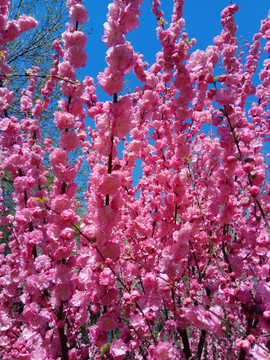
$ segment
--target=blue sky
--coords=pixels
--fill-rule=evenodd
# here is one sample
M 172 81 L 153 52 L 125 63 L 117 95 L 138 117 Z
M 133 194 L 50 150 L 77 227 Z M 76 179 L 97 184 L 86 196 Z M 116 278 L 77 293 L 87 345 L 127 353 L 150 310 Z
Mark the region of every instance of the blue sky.
M 204 49 L 209 45 L 213 43 L 213 38 L 221 32 L 222 28 L 220 21 L 220 14 L 223 9 L 232 2 L 229 0 L 186 0 L 184 7 L 184 17 L 186 21 L 186 30 L 190 38 L 196 38 L 197 44 L 193 49 Z M 81 70 L 81 75 L 91 75 L 95 80 L 98 72 L 103 71 L 106 66 L 105 58 L 107 49 L 106 45 L 102 42 L 101 38 L 103 34 L 103 23 L 106 22 L 107 6 L 112 1 L 106 0 L 92 0 L 84 3 L 89 13 L 89 19 L 86 30 L 92 31 L 88 38 L 87 50 L 88 56 L 88 62 L 85 69 Z M 156 30 L 157 24 L 154 16 L 151 11 L 151 0 L 145 0 L 141 8 L 140 27 L 127 34 L 127 40 L 131 42 L 135 51 L 144 55 L 144 60 L 151 65 L 155 60 L 155 53 L 161 49 L 156 34 Z M 238 25 L 238 31 L 239 41 L 247 40 L 250 43 L 255 32 L 258 32 L 261 20 L 267 17 L 270 7 L 269 0 L 238 0 L 239 10 L 235 17 Z M 161 0 L 165 20 L 169 22 L 171 17 L 173 0 Z M 107 99 L 106 95 L 100 90 L 98 90 L 99 100 Z

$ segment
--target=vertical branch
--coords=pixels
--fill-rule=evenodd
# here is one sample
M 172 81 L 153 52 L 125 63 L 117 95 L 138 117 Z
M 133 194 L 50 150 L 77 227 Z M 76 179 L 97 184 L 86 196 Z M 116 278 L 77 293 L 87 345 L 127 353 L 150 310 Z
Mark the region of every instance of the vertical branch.
M 186 360 L 189 360 L 191 357 L 191 352 L 188 338 L 187 333 L 187 331 L 185 330 L 178 329 L 178 331 L 180 334 L 181 338 L 183 342 L 184 349 L 184 353 L 186 358 Z
M 61 350 L 61 359 L 64 360 L 68 360 L 68 354 L 67 339 L 66 335 L 64 331 L 64 327 L 59 327 L 58 330 L 60 340 Z M 58 321 L 62 321 L 64 319 L 63 310 L 63 301 L 61 301 L 61 304 L 58 310 L 58 314 L 57 315 Z
M 108 162 L 108 174 L 111 174 L 112 172 L 112 163 L 113 151 L 113 147 L 114 137 L 112 134 L 111 139 L 111 151 L 109 155 Z M 110 205 L 109 204 L 109 196 L 107 193 L 105 200 L 106 206 Z M 116 92 L 113 96 L 113 103 L 117 103 L 117 95 Z
M 248 318 L 247 321 L 247 323 L 246 336 L 250 335 L 251 329 L 256 327 L 258 323 L 257 319 Z M 241 349 L 239 355 L 238 360 L 245 360 L 246 356 L 246 350 L 242 348 Z
M 199 341 L 198 348 L 196 356 L 194 360 L 200 360 L 202 355 L 202 352 L 204 347 L 206 336 L 206 330 L 202 330 L 201 333 L 200 339 Z

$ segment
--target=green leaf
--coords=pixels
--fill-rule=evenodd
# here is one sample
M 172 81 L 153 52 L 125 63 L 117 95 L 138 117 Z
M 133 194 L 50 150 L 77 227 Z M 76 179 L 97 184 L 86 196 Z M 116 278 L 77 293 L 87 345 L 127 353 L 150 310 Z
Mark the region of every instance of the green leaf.
M 100 355 L 102 356 L 110 350 L 110 343 L 107 343 L 103 345 L 100 350 Z
M 43 197 L 42 199 L 40 198 L 35 198 L 31 201 L 38 202 L 44 204 L 45 204 L 45 203 L 48 198 L 49 197 Z

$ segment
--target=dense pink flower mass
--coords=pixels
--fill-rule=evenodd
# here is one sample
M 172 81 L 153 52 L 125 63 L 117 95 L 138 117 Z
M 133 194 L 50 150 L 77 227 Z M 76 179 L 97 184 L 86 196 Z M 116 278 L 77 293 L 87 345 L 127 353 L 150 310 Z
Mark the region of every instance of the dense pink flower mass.
M 157 33 L 161 46 L 154 64 L 148 65 L 126 39 L 127 33 L 139 26 L 141 0 L 114 0 L 109 4 L 103 39 L 108 48 L 104 56 L 108 66 L 97 75 L 98 85 L 113 99 L 103 102 L 95 92 L 95 80 L 88 75 L 82 82 L 78 81 L 76 71 L 87 64 L 86 35 L 78 27 L 87 21 L 88 14 L 82 0 L 66 0 L 71 22 L 67 24 L 61 40 L 54 40 L 53 66 L 39 95 L 35 85 L 40 71 L 36 66 L 26 71 L 28 85 L 22 90 L 18 118 L 12 115 L 13 94 L 5 81 L 10 69 L 7 64 L 8 53 L 4 46 L 37 24 L 33 18 L 23 15 L 17 20 L 9 19 L 10 0 L 0 0 L 0 66 L 1 70 L 0 105 L 0 224 L 0 359 L 111 360 L 133 359 L 144 360 L 218 359 L 225 360 L 270 359 L 270 209 L 269 154 L 265 154 L 270 134 L 269 96 L 270 92 L 270 12 L 246 49 L 238 48 L 234 16 L 239 7 L 232 3 L 221 12 L 222 31 L 206 49 L 193 51 L 194 39 L 189 40 L 184 28 L 183 10 L 184 0 L 174 0 L 172 23 L 165 23 L 161 0 L 152 0 L 152 11 L 157 21 Z M 57 145 L 43 135 L 39 122 L 42 113 L 50 104 L 50 95 L 58 85 L 62 93 L 50 125 L 55 129 Z M 141 83 L 135 90 L 124 91 L 125 75 L 132 71 Z M 5 186 L 7 182 L 13 185 L 12 199 L 15 211 L 5 206 Z M 82 204 L 77 200 L 82 177 L 89 180 Z M 88 164 L 89 172 L 83 175 L 80 170 L 83 160 Z M 136 183 L 133 169 L 140 167 L 141 177 Z

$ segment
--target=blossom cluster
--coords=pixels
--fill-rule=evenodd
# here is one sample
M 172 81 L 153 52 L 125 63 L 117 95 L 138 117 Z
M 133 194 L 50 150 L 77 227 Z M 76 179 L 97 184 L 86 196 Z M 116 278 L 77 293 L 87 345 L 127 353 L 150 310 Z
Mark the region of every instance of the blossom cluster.
M 86 65 L 87 59 L 85 48 L 87 37 L 79 25 L 85 24 L 89 15 L 81 0 L 68 0 L 66 4 L 71 18 L 60 40 L 54 40 L 53 64 L 40 95 L 36 98 L 37 66 L 26 71 L 28 85 L 22 90 L 20 106 L 21 118 L 8 113 L 14 96 L 3 84 L 10 69 L 6 63 L 9 53 L 3 48 L 0 60 L 1 73 L 0 102 L 0 226 L 8 236 L 8 243 L 0 244 L 0 356 L 3 360 L 16 359 L 100 359 L 104 360 L 139 359 L 145 360 L 176 359 L 267 359 L 270 355 L 269 339 L 270 321 L 270 187 L 263 147 L 269 139 L 270 49 L 270 13 L 245 51 L 239 51 L 234 14 L 239 10 L 236 4 L 228 5 L 221 14 L 222 31 L 205 50 L 191 50 L 197 40 L 190 39 L 184 29 L 183 0 L 174 0 L 172 22 L 166 26 L 160 0 L 152 0 L 152 11 L 157 21 L 157 35 L 161 45 L 154 64 L 149 66 L 126 39 L 126 34 L 139 26 L 141 0 L 115 0 L 109 5 L 103 40 L 108 47 L 105 60 L 108 66 L 98 76 L 99 85 L 111 97 L 111 101 L 98 101 L 94 79 L 88 76 L 81 82 L 77 80 L 77 69 Z M 35 20 L 26 16 L 8 21 L 9 0 L 0 0 L 0 41 L 1 47 L 35 25 Z M 39 120 L 50 101 L 50 95 L 56 86 L 62 91 L 51 125 L 57 134 L 57 146 L 53 146 L 52 140 L 43 136 Z M 85 158 L 89 167 L 87 190 L 84 196 L 84 213 L 80 212 L 77 197 L 81 165 Z M 15 213 L 4 207 L 3 186 L 8 179 L 13 185 L 12 197 Z M 132 93 L 124 94 L 124 76 L 132 71 L 141 83 Z M 141 178 L 134 184 L 134 170 L 141 163 Z M 94 126 L 88 126 L 89 118 L 93 119 Z M 255 76 L 258 72 L 260 83 L 256 83 Z M 123 152 L 118 151 L 122 142 Z

